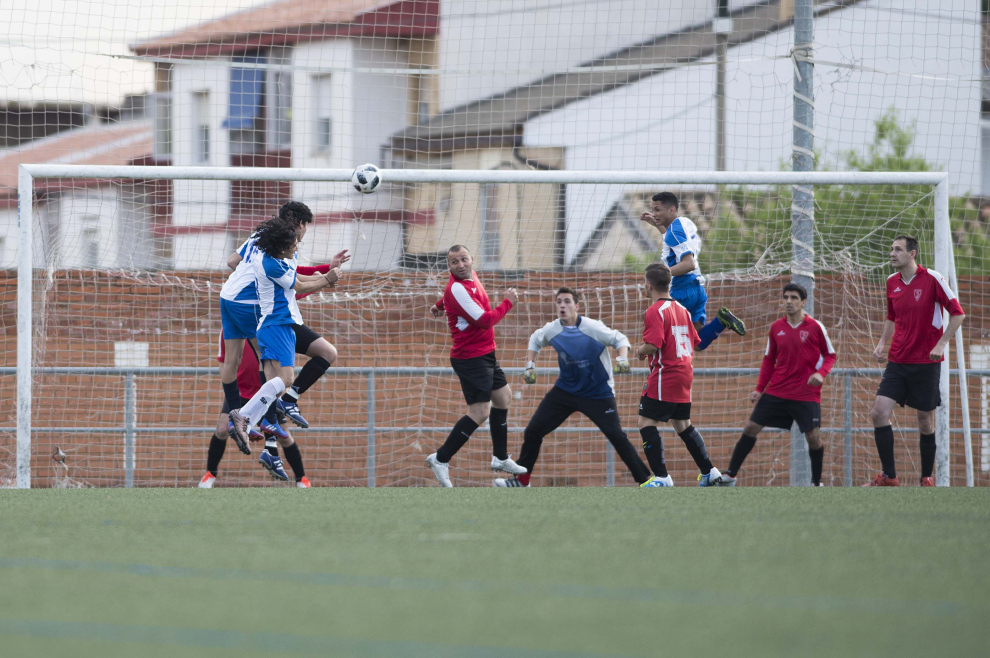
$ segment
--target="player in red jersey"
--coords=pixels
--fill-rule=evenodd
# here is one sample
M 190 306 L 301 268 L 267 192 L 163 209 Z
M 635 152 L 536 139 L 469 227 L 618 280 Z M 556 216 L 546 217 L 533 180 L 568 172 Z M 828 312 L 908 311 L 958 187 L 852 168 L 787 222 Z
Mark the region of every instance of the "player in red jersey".
M 786 316 L 774 322 L 770 327 L 766 351 L 761 367 L 756 388 L 748 397 L 755 407 L 733 451 L 728 469 L 723 471 L 719 486 L 735 486 L 738 473 L 746 457 L 755 444 L 758 433 L 765 427 L 789 429 L 795 421 L 805 435 L 809 448 L 813 486 L 821 486 L 824 447 L 820 437 L 821 399 L 821 386 L 836 360 L 836 354 L 823 325 L 804 311 L 807 299 L 807 289 L 795 283 L 785 285 L 782 292 Z
M 527 472 L 510 458 L 507 452 L 507 415 L 512 393 L 497 361 L 495 351 L 494 327 L 518 301 L 516 291 L 510 287 L 499 307 L 492 309 L 486 292 L 473 268 L 473 258 L 466 246 L 457 244 L 451 247 L 447 254 L 450 277 L 442 299 L 430 308 L 430 314 L 436 318 L 444 311 L 452 335 L 451 364 L 459 379 L 468 409 L 467 414 L 457 421 L 444 444 L 426 460 L 442 487 L 452 487 L 449 477 L 449 461 L 486 419 L 490 419 L 490 428 L 493 450 L 491 469 L 519 476 Z
M 864 486 L 898 486 L 895 467 L 893 430 L 890 421 L 895 404 L 916 408 L 920 438 L 921 468 L 921 486 L 934 486 L 933 474 L 936 451 L 934 428 L 934 410 L 940 405 L 939 380 L 945 346 L 961 325 L 965 317 L 962 307 L 941 275 L 917 265 L 918 242 L 913 236 L 901 235 L 894 239 L 890 254 L 891 264 L 897 270 L 886 281 L 887 315 L 881 337 L 873 353 L 879 363 L 887 363 L 871 412 L 877 449 L 883 470 Z M 951 313 L 947 330 L 943 330 L 943 309 Z M 886 344 L 892 338 L 890 349 L 886 354 Z
M 639 347 L 637 353 L 640 359 L 649 361 L 650 372 L 640 400 L 639 426 L 648 462 L 655 475 L 639 486 L 647 488 L 673 486 L 673 482 L 667 471 L 664 459 L 662 442 L 658 428 L 659 423 L 670 421 L 701 471 L 700 486 L 715 486 L 722 476 L 710 461 L 703 439 L 690 420 L 694 349 L 701 341 L 691 319 L 690 313 L 669 295 L 671 273 L 665 264 L 654 263 L 647 266 L 645 274 L 647 293 L 652 303 L 646 313 L 643 334 L 644 344 Z

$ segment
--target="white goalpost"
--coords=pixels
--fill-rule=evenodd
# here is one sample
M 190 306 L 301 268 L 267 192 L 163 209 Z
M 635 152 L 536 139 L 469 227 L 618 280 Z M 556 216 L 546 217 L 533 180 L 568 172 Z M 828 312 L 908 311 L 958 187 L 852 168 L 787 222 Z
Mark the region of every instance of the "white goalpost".
M 961 288 L 955 271 L 947 174 L 930 172 L 661 172 L 661 171 L 572 171 L 512 169 L 383 169 L 384 190 L 364 198 L 346 189 L 351 178 L 351 169 L 247 168 L 246 167 L 20 165 L 18 178 L 18 261 L 17 260 L 16 487 L 30 488 L 32 483 L 32 432 L 38 428 L 33 419 L 38 418 L 36 377 L 56 371 L 56 365 L 38 356 L 46 352 L 48 326 L 34 322 L 39 313 L 58 314 L 60 309 L 46 310 L 37 281 L 51 279 L 62 266 L 38 245 L 51 238 L 55 221 L 49 217 L 53 211 L 39 209 L 38 181 L 46 181 L 46 195 L 58 195 L 59 186 L 50 183 L 64 180 L 71 187 L 72 181 L 147 182 L 170 181 L 215 182 L 217 185 L 237 184 L 239 181 L 290 184 L 292 197 L 307 203 L 307 190 L 322 198 L 327 206 L 336 203 L 353 209 L 353 216 L 372 226 L 374 222 L 395 221 L 401 223 L 401 249 L 409 249 L 412 240 L 410 227 L 418 226 L 415 239 L 433 243 L 467 236 L 478 239 L 478 259 L 490 258 L 482 275 L 531 283 L 518 327 L 510 332 L 511 342 L 548 320 L 537 305 L 541 291 L 578 275 L 591 293 L 589 314 L 612 315 L 635 343 L 636 278 L 619 279 L 620 270 L 615 263 L 626 257 L 628 272 L 635 272 L 637 260 L 623 250 L 622 241 L 637 234 L 635 209 L 649 189 L 674 188 L 689 196 L 705 191 L 727 204 L 733 194 L 741 200 L 733 201 L 739 208 L 762 203 L 789 216 L 790 208 L 773 208 L 774 203 L 781 204 L 779 190 L 787 191 L 791 186 L 885 189 L 884 195 L 909 186 L 931 188 L 924 201 L 932 215 L 926 225 L 933 239 L 932 265 L 945 276 L 957 296 Z M 842 411 L 835 411 L 836 452 L 845 435 L 845 474 L 841 478 L 846 485 L 852 484 L 853 434 L 866 435 L 865 427 L 855 427 L 851 409 L 853 378 L 877 380 L 875 363 L 871 367 L 866 358 L 869 354 L 856 353 L 868 339 L 869 313 L 880 310 L 870 306 L 875 304 L 882 263 L 860 268 L 857 264 L 881 241 L 872 233 L 868 240 L 849 228 L 850 248 L 839 257 L 817 251 L 822 248 L 821 237 L 816 237 L 814 249 L 816 275 L 820 269 L 839 283 L 831 283 L 837 300 L 844 289 L 864 291 L 871 286 L 872 300 L 863 295 L 859 299 L 829 301 L 823 308 L 851 308 L 849 313 L 834 312 L 839 329 L 851 333 L 846 343 L 840 346 L 838 367 L 842 373 L 828 379 L 829 387 L 845 387 L 846 421 L 843 429 L 839 425 Z M 719 299 L 730 299 L 736 294 L 737 303 L 760 308 L 761 318 L 775 312 L 776 298 L 770 293 L 738 292 L 758 289 L 760 283 L 790 277 L 792 238 L 786 225 L 765 220 L 755 210 L 740 211 L 731 221 L 758 223 L 763 242 L 756 242 L 750 260 L 741 266 L 734 261 L 722 266 L 721 255 L 733 245 L 732 225 L 724 212 L 712 211 L 710 224 L 703 229 L 711 236 L 701 256 L 703 273 L 718 286 Z M 974 486 L 971 434 L 964 343 L 961 329 L 956 333 L 954 369 L 947 349 L 940 382 L 942 404 L 937 411 L 936 481 L 939 486 L 950 486 L 950 375 L 956 375 L 967 486 Z M 716 344 L 703 366 L 709 370 L 696 379 L 696 406 L 736 405 L 736 383 L 722 385 L 729 377 L 751 376 L 763 351 L 752 346 L 762 345 L 767 325 L 757 322 L 751 327 L 752 341 L 725 348 Z M 405 444 L 385 449 L 378 443 L 379 469 L 386 458 L 395 475 L 384 479 L 397 484 L 418 482 L 410 480 L 414 455 L 423 436 L 439 431 L 446 421 L 439 416 L 389 420 L 398 427 L 375 426 L 374 384 L 369 376 L 368 396 L 360 399 L 367 405 L 368 449 L 368 486 L 375 486 L 374 437 L 417 435 Z M 344 293 L 344 297 L 321 298 L 313 303 L 336 304 L 340 310 L 338 332 L 343 333 L 348 322 L 357 326 L 367 314 L 380 311 L 381 299 L 407 299 L 412 293 L 401 288 L 408 283 L 392 282 L 387 290 L 383 282 L 388 274 L 414 270 L 413 259 L 399 259 L 391 267 L 369 265 L 363 279 L 379 298 L 370 301 L 352 301 L 360 306 L 346 307 L 349 300 L 370 299 L 373 292 L 357 291 Z M 411 320 L 404 334 L 393 334 L 410 343 L 426 340 L 440 345 L 431 353 L 432 362 L 424 365 L 443 364 L 443 330 Z M 97 335 L 80 320 L 65 335 L 79 353 L 80 362 L 102 376 L 111 370 L 106 363 L 87 357 L 85 343 Z M 707 426 L 712 435 L 731 435 L 736 417 L 740 428 L 744 418 L 729 416 L 711 416 Z M 188 284 L 189 295 L 197 299 L 212 300 L 218 269 L 212 278 Z M 194 355 L 202 364 L 212 344 L 207 328 L 202 336 L 189 339 L 190 364 Z M 437 373 L 423 369 L 422 390 L 412 395 L 412 406 L 425 407 L 429 400 L 438 398 L 426 382 Z M 156 225 L 147 230 L 154 237 L 140 240 L 165 242 L 182 233 L 182 226 Z M 364 348 L 370 360 L 359 364 L 368 373 L 379 367 L 385 377 L 395 370 L 384 368 L 377 346 Z M 119 395 L 107 384 L 105 394 L 102 389 L 90 388 L 93 399 L 103 405 L 104 413 L 114 413 L 108 401 Z M 328 420 L 326 433 L 354 431 L 355 420 Z M 543 251 L 546 264 L 535 269 L 520 254 L 527 249 Z M 424 257 L 424 267 L 432 286 L 444 275 L 442 267 Z M 787 460 L 782 456 L 788 448 L 779 447 L 773 460 L 768 458 L 766 483 L 776 483 L 772 463 Z M 375 233 L 370 239 L 361 236 L 363 249 L 374 256 L 375 249 L 384 249 Z M 354 330 L 353 345 L 375 345 L 376 338 L 361 338 L 364 325 Z M 134 440 L 125 459 L 129 461 L 128 487 L 134 482 Z M 549 218 L 545 228 L 542 220 L 531 219 L 540 203 L 553 211 L 541 212 Z M 575 469 L 590 468 L 586 452 L 573 457 Z M 864 383 L 856 389 L 856 400 L 866 399 L 873 384 Z M 609 261 L 612 265 L 595 265 L 603 252 L 620 254 Z M 206 212 L 208 189 L 191 212 Z M 499 259 L 515 249 L 513 264 L 505 268 Z M 416 287 L 416 305 L 433 293 Z M 497 332 L 501 358 L 510 340 Z M 632 396 L 638 383 L 624 382 L 623 395 Z M 886 228 L 896 225 L 898 214 L 894 213 L 880 224 Z M 621 211 L 627 219 L 624 229 L 611 219 Z M 224 233 L 225 224 L 217 223 L 219 233 L 232 245 L 233 235 Z M 649 257 L 649 236 L 638 237 L 646 245 L 640 258 Z M 419 219 L 418 207 L 429 208 L 429 220 Z M 885 211 L 882 202 L 871 201 L 870 211 Z M 414 381 L 389 390 L 403 390 L 421 385 Z M 593 211 L 587 213 L 592 219 L 585 222 L 582 218 L 582 206 Z M 458 185 L 469 191 L 459 195 L 449 191 Z M 856 216 L 842 217 L 852 228 L 856 223 Z M 95 244 L 111 239 L 97 232 Z M 512 425 L 524 425 L 527 418 L 513 418 Z M 85 314 L 84 306 L 74 307 L 71 313 Z M 332 234 L 334 240 L 345 234 L 343 228 Z M 544 201 L 553 185 L 552 202 Z M 321 233 L 313 240 L 326 240 L 328 234 Z M 347 368 L 340 368 L 340 377 L 348 376 Z M 119 203 L 131 201 L 117 193 Z M 176 334 L 189 331 L 186 327 L 175 329 Z M 486 284 L 494 297 L 495 284 Z M 35 450 L 36 468 L 41 455 Z M 453 205 L 467 209 L 460 214 Z M 632 415 L 624 411 L 626 424 Z M 168 253 L 177 248 L 169 242 Z M 173 253 L 171 263 L 180 262 Z M 369 256 L 369 264 L 380 261 Z M 773 201 L 765 201 L 768 196 L 776 195 Z M 834 242 L 823 248 L 835 249 Z M 349 384 L 341 388 L 357 390 Z M 495 246 L 486 252 L 486 244 Z M 174 271 L 184 271 L 174 264 Z

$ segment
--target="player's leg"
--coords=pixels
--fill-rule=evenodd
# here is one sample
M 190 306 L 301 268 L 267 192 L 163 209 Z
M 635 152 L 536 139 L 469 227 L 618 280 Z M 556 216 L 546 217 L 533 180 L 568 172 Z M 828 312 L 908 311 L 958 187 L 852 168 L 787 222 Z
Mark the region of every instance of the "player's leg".
M 674 403 L 662 402 L 642 395 L 640 402 L 638 426 L 648 464 L 654 475 L 646 482 L 640 486 L 646 488 L 674 486 L 665 464 L 663 443 L 659 433 L 658 424 L 669 420 L 675 408 Z
M 811 463 L 811 468 L 812 486 L 823 486 L 822 481 L 824 446 L 820 433 L 820 428 L 816 427 L 805 433 L 806 438 L 809 450 L 809 456 Z
M 874 429 L 875 443 L 883 470 L 864 486 L 898 486 L 894 453 L 894 437 L 891 422 L 891 417 L 896 404 L 903 406 L 907 399 L 908 389 L 908 376 L 901 364 L 888 362 L 886 367 L 870 414 Z
M 920 438 L 919 443 L 921 458 L 921 486 L 935 486 L 933 476 L 936 453 L 936 445 L 934 425 L 935 421 L 935 411 L 941 403 L 939 384 L 941 363 L 930 363 L 928 364 L 913 364 L 907 367 L 910 383 L 905 402 L 906 406 L 913 408 L 917 411 L 918 425 Z
M 671 423 L 688 450 L 700 471 L 699 486 L 717 486 L 721 479 L 721 474 L 711 463 L 703 438 L 698 431 L 692 424 L 690 418 L 690 403 L 683 403 L 678 406 L 671 418 Z
M 231 411 L 230 418 L 234 437 L 240 448 L 240 441 L 247 442 L 247 427 L 258 424 L 273 402 L 285 389 L 285 381 L 291 381 L 295 356 L 295 337 L 290 325 L 276 325 L 262 328 L 258 333 L 261 360 L 267 380 L 241 409 Z M 250 454 L 249 448 L 246 454 Z
M 820 424 L 821 410 L 820 403 L 813 401 L 805 401 L 787 400 L 787 410 L 792 422 L 797 424 L 798 429 L 805 435 L 809 450 L 809 456 L 811 464 L 811 480 L 812 486 L 823 486 L 821 481 L 823 468 L 824 446 L 820 433 Z
M 691 319 L 701 340 L 695 351 L 703 351 L 718 338 L 724 330 L 730 329 L 740 335 L 746 335 L 746 328 L 744 323 L 726 308 L 720 308 L 717 317 L 706 323 L 707 317 L 706 307 L 708 299 L 707 293 L 702 285 L 694 285 L 679 291 L 671 291 L 671 296 L 685 307 L 691 314 Z
M 283 395 L 278 404 L 282 412 L 295 424 L 305 428 L 309 426 L 299 409 L 298 404 L 299 397 L 307 391 L 318 380 L 324 375 L 326 371 L 335 361 L 338 355 L 335 347 L 309 327 L 305 325 L 293 325 L 296 336 L 296 352 L 310 357 L 309 361 L 305 364 L 291 386 Z
M 450 359 L 452 367 L 458 377 L 467 407 L 467 413 L 456 422 L 444 443 L 438 450 L 427 457 L 426 462 L 434 473 L 442 487 L 452 487 L 449 477 L 449 462 L 467 441 L 476 429 L 488 419 L 491 406 L 493 377 L 496 361 L 493 354 L 467 359 Z
M 221 337 L 223 345 L 222 353 L 223 357 L 219 367 L 224 396 L 229 409 L 237 409 L 240 403 L 240 393 L 237 384 L 237 372 L 242 359 L 244 339 L 255 339 L 257 321 L 257 305 L 241 304 L 222 299 L 220 303 L 222 328 Z
M 641 459 L 622 428 L 615 397 L 603 399 L 581 399 L 581 410 L 603 433 L 611 444 L 638 484 L 643 484 L 650 479 L 650 472 Z
M 921 456 L 921 486 L 935 486 L 933 476 L 935 459 L 937 450 L 934 426 L 935 416 L 935 410 L 926 411 L 918 410 L 917 413 L 920 438 L 919 444 Z
M 718 486 L 736 486 L 736 481 L 739 471 L 748 455 L 755 445 L 759 433 L 765 426 L 753 421 L 757 410 L 755 409 L 745 424 L 741 435 L 734 446 L 729 465 L 722 473 L 722 479 Z
M 527 471 L 513 478 L 499 478 L 494 481 L 494 486 L 499 487 L 529 486 L 532 471 L 538 458 L 544 437 L 559 427 L 576 409 L 569 396 L 554 386 L 543 398 L 533 416 L 530 420 L 524 432 L 524 439 L 517 465 Z
M 197 487 L 201 488 L 212 488 L 218 475 L 218 468 L 225 451 L 228 435 L 228 409 L 225 401 L 220 414 L 218 414 L 215 432 L 211 438 L 208 450 L 206 471 Z
M 507 451 L 508 431 L 508 410 L 511 404 L 512 392 L 503 372 L 496 361 L 492 381 L 493 388 L 489 413 L 489 426 L 493 449 L 493 455 L 491 463 L 491 470 L 505 472 L 511 475 L 520 475 L 528 472 L 512 460 Z

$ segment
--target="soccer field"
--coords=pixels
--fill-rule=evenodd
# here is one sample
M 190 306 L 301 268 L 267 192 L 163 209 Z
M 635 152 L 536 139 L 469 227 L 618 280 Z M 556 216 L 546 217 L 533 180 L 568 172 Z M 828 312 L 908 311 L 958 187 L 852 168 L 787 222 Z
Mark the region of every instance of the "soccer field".
M 733 489 L 684 488 L 669 490 L 543 488 L 526 492 L 488 489 L 327 489 L 6 491 L 0 525 L 0 639 L 6 656 L 219 656 L 279 654 L 365 656 L 802 655 L 964 655 L 984 652 L 990 611 L 990 490 Z

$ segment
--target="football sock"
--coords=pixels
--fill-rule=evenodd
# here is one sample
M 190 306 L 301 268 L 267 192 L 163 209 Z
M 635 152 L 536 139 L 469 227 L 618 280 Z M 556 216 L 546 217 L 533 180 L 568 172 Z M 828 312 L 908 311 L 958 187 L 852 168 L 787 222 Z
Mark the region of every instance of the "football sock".
M 330 367 L 330 363 L 321 357 L 317 356 L 311 358 L 303 367 L 293 384 L 285 393 L 293 402 L 297 400 L 299 396 L 307 391 L 326 371 Z
M 735 477 L 749 453 L 755 445 L 756 441 L 756 437 L 752 437 L 742 434 L 736 444 L 730 459 L 730 464 L 728 468 L 725 472 L 730 476 Z
M 508 458 L 507 447 L 507 421 L 508 409 L 498 409 L 493 407 L 490 411 L 489 420 L 490 430 L 493 449 L 493 455 L 498 459 L 503 460 Z
M 241 400 L 239 388 L 236 379 L 234 382 L 226 383 L 222 383 L 225 398 L 228 410 L 238 409 L 241 405 Z
M 279 457 L 278 449 L 278 445 L 276 441 L 271 439 L 266 439 L 265 446 L 267 451 L 273 456 L 277 458 Z
M 640 429 L 640 433 L 643 440 L 644 451 L 651 469 L 656 476 L 661 477 L 667 477 L 668 473 L 665 465 L 662 440 L 660 436 L 658 428 L 653 426 L 649 426 Z
M 822 474 L 823 464 L 824 446 L 817 449 L 809 449 L 809 455 L 811 463 L 811 474 L 812 484 L 816 485 L 820 483 Z
M 703 475 L 710 473 L 713 467 L 707 452 L 704 441 L 699 432 L 691 425 L 682 432 L 679 435 Z
M 220 439 L 214 434 L 211 438 L 208 452 L 207 469 L 212 475 L 217 476 L 218 467 L 226 448 L 226 441 Z
M 278 398 L 276 397 L 271 403 L 267 409 L 264 414 L 264 418 L 271 424 L 276 424 L 278 421 L 278 417 L 276 409 L 276 402 Z
M 695 349 L 695 351 L 703 351 L 725 330 L 725 326 L 717 317 L 705 325 L 698 334 L 701 341 Z
M 264 383 L 254 395 L 240 410 L 241 415 L 248 417 L 249 426 L 256 426 L 271 404 L 285 389 L 284 383 L 280 377 L 276 377 Z
M 295 476 L 297 482 L 301 480 L 305 475 L 305 471 L 298 444 L 294 443 L 291 445 L 283 448 L 285 459 L 289 464 Z
M 936 444 L 935 433 L 930 434 L 920 434 L 921 465 L 922 477 L 932 477 L 936 455 Z
M 478 428 L 478 424 L 473 421 L 469 416 L 466 415 L 457 421 L 443 445 L 437 450 L 436 455 L 437 460 L 442 463 L 447 463 L 468 440 L 473 432 Z
M 874 428 L 875 442 L 882 467 L 883 473 L 890 478 L 896 478 L 894 451 L 894 440 L 892 426 L 887 424 L 887 426 Z
M 529 486 L 532 473 L 526 473 L 521 475 L 517 476 L 518 481 L 525 486 Z

